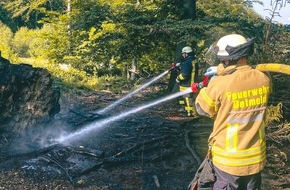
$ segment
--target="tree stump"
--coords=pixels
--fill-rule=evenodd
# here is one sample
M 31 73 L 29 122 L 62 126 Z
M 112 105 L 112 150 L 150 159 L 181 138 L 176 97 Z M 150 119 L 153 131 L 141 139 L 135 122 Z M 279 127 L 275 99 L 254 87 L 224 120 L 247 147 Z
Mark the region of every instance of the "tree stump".
M 4 129 L 10 131 L 21 131 L 28 127 L 34 126 L 47 121 L 54 115 L 59 112 L 60 108 L 59 102 L 60 92 L 58 88 L 54 88 L 52 84 L 52 80 L 51 76 L 47 70 L 40 68 L 34 68 L 30 65 L 26 64 L 10 64 L 10 62 L 0 60 L 0 129 Z

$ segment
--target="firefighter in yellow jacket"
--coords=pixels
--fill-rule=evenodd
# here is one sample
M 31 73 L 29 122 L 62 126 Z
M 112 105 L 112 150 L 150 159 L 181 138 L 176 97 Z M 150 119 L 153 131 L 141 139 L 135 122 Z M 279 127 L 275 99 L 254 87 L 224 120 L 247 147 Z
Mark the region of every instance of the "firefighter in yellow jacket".
M 216 56 L 221 63 L 218 68 L 218 73 L 224 73 L 211 79 L 208 85 L 200 90 L 195 102 L 197 111 L 200 115 L 204 115 L 214 119 L 214 123 L 213 130 L 209 138 L 209 142 L 216 178 L 213 188 L 217 190 L 223 189 L 238 190 L 256 190 L 260 189 L 261 181 L 261 172 L 265 165 L 266 153 L 265 130 L 264 120 L 266 112 L 266 108 L 272 87 L 271 81 L 268 75 L 253 68 L 247 64 L 247 57 L 253 53 L 253 40 L 244 38 L 243 36 L 236 34 L 231 34 L 223 37 L 214 45 L 213 50 Z

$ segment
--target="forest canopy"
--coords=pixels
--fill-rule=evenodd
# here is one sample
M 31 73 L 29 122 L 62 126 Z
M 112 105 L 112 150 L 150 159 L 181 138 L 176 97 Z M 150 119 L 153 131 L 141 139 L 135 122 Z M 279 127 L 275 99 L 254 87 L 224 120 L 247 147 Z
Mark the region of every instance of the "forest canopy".
M 138 76 L 142 78 L 153 76 L 170 67 L 171 63 L 179 61 L 181 47 L 187 45 L 194 47 L 195 55 L 200 64 L 205 67 L 204 54 L 210 45 L 224 35 L 231 33 L 238 33 L 250 38 L 254 38 L 256 43 L 254 56 L 250 59 L 252 64 L 271 62 L 289 63 L 289 26 L 275 23 L 271 19 L 279 13 L 279 8 L 269 11 L 270 17 L 266 20 L 262 19 L 252 8 L 253 3 L 258 1 L 239 0 L 231 1 L 219 0 L 215 1 L 209 0 L 202 1 L 188 0 L 181 1 L 177 0 L 113 0 L 53 0 L 2 0 L 0 4 L 0 26 L 1 36 L 0 49 L 2 56 L 14 63 L 27 62 L 37 67 L 44 67 L 50 69 L 54 76 L 70 85 L 79 87 L 84 84 L 90 88 L 99 88 L 103 77 L 109 78 L 113 77 L 126 78 L 133 59 L 138 62 Z M 289 1 L 276 1 L 272 0 L 282 8 L 288 5 Z

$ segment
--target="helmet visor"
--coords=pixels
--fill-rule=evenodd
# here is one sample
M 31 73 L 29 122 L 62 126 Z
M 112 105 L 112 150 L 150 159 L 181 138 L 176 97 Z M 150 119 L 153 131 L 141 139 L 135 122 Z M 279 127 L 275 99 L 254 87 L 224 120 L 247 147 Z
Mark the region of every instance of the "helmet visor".
M 216 42 L 212 44 L 209 48 L 205 54 L 205 59 L 206 63 L 212 66 L 215 66 L 219 64 L 219 61 L 217 57 L 217 42 Z

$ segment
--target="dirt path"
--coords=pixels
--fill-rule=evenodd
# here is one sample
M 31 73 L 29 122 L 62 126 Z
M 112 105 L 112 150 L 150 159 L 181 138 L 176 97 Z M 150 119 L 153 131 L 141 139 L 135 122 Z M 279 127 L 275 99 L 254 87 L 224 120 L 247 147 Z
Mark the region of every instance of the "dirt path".
M 31 131 L 26 137 L 25 144 L 20 138 L 16 139 L 3 133 L 1 140 L 1 158 L 0 189 L 72 189 L 133 190 L 141 189 L 148 190 L 157 189 L 184 190 L 190 182 L 198 166 L 198 162 L 204 157 L 207 147 L 206 143 L 211 127 L 211 121 L 203 118 L 196 119 L 179 116 L 176 101 L 170 101 L 134 114 L 93 130 L 88 134 L 69 143 L 66 147 L 81 148 L 97 150 L 102 152 L 102 157 L 88 157 L 87 161 L 92 158 L 95 165 L 91 169 L 82 173 L 72 169 L 66 162 L 52 162 L 51 157 L 41 157 L 43 162 L 44 158 L 49 159 L 50 164 L 45 171 L 24 169 L 23 164 L 23 159 L 16 158 L 4 159 L 6 154 L 11 154 L 11 150 L 18 152 L 26 152 L 23 150 L 39 148 L 35 145 L 56 132 L 60 134 L 62 130 L 71 131 L 77 130 L 89 125 L 95 126 L 102 121 L 160 97 L 165 94 L 158 88 L 153 87 L 124 103 L 107 115 L 98 116 L 89 113 L 113 102 L 121 97 L 107 92 L 79 92 L 75 94 L 62 94 L 61 103 L 62 108 L 55 120 L 50 126 Z M 263 189 L 289 189 L 289 164 L 275 147 L 269 147 L 270 151 L 275 152 L 276 156 L 272 157 L 263 175 Z M 55 151 L 62 158 L 70 152 L 70 159 L 75 158 L 69 150 L 66 148 Z M 29 156 L 29 162 L 36 161 L 35 157 L 40 155 Z M 49 167 L 58 168 L 59 173 L 55 173 Z M 77 184 L 72 184 L 69 177 Z M 190 147 L 194 152 L 189 151 Z

